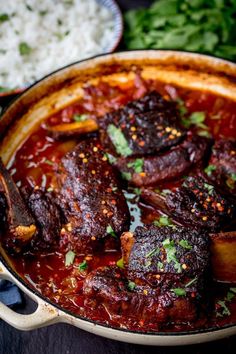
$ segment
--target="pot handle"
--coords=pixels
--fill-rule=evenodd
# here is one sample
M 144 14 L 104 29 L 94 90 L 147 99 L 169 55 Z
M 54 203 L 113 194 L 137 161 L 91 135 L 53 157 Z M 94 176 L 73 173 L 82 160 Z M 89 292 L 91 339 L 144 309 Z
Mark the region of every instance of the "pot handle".
M 46 326 L 54 323 L 59 322 L 59 312 L 52 306 L 46 303 L 35 295 L 27 291 L 27 293 L 32 299 L 38 303 L 37 309 L 31 314 L 26 315 L 17 313 L 11 309 L 1 302 L 0 303 L 0 318 L 12 326 L 18 329 L 27 331 L 30 330 Z M 14 283 L 18 286 L 24 291 L 25 290 L 22 284 L 17 282 L 9 271 L 5 268 L 0 261 L 0 279 L 8 280 Z

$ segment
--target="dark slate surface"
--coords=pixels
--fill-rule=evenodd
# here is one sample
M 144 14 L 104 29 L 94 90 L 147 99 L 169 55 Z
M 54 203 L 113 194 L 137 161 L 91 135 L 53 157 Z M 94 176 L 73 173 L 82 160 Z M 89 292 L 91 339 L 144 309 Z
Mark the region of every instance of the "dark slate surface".
M 13 328 L 4 322 L 0 320 L 0 354 L 141 354 L 146 353 L 150 354 L 154 353 L 161 354 L 209 354 L 214 352 L 228 354 L 235 353 L 236 343 L 236 336 L 216 342 L 198 345 L 183 347 L 148 347 L 123 343 L 102 338 L 88 333 L 71 326 L 63 324 L 59 324 L 32 331 L 24 332 L 19 331 Z M 147 0 L 120 0 L 118 1 L 123 11 L 127 9 L 148 5 L 153 1 Z M 16 310 L 22 313 L 31 313 L 35 308 L 35 304 L 30 300 L 25 298 L 24 304 Z

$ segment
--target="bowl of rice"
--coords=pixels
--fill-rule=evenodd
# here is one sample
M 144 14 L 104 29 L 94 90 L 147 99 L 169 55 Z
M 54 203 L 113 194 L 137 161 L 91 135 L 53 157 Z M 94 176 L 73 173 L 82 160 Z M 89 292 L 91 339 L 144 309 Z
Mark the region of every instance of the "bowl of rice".
M 77 61 L 82 60 L 95 55 L 112 52 L 118 45 L 122 36 L 123 30 L 123 25 L 122 16 L 119 8 L 115 1 L 111 0 L 26 0 L 19 1 L 9 0 L 0 2 L 0 36 L 1 40 L 0 55 L 0 96 L 15 93 L 21 91 L 46 75 L 62 67 Z

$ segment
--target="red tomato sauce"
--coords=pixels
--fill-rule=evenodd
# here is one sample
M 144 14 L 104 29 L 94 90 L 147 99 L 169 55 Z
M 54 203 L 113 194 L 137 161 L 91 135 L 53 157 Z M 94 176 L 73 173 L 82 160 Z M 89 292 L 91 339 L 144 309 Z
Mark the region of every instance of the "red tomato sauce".
M 138 77 L 132 82 L 118 86 L 111 86 L 101 81 L 96 87 L 90 86 L 84 87 L 84 98 L 49 118 L 37 131 L 30 136 L 21 148 L 17 151 L 11 168 L 11 172 L 16 183 L 20 188 L 24 186 L 50 188 L 54 179 L 54 162 L 59 162 L 63 155 L 76 145 L 77 140 L 55 141 L 47 134 L 46 126 L 72 122 L 75 114 L 87 114 L 98 117 L 111 110 L 117 109 L 129 101 L 140 97 L 147 91 L 156 90 L 169 99 L 182 99 L 189 113 L 197 111 L 205 112 L 206 116 L 204 123 L 208 126 L 208 131 L 214 138 L 223 137 L 236 137 L 236 103 L 227 99 L 205 92 L 185 90 L 155 81 L 144 82 Z M 107 324 L 115 327 L 139 331 L 182 331 L 215 326 L 220 327 L 226 324 L 236 323 L 236 300 L 231 300 L 227 305 L 231 314 L 223 317 L 216 317 L 217 300 L 223 300 L 227 293 L 229 287 L 217 284 L 211 289 L 212 307 L 208 313 L 201 314 L 198 321 L 194 324 L 161 326 L 154 323 L 150 323 L 144 327 L 142 322 L 132 318 L 121 317 L 113 318 L 103 308 L 92 311 L 84 306 L 84 300 L 82 292 L 83 282 L 88 273 L 100 266 L 107 265 L 113 265 L 121 258 L 120 250 L 111 252 L 101 252 L 97 254 L 80 257 L 76 257 L 73 265 L 65 267 L 65 254 L 54 252 L 50 254 L 45 254 L 30 256 L 11 257 L 17 271 L 30 287 L 36 289 L 47 299 L 72 313 L 95 321 L 102 324 Z M 132 217 L 131 230 L 143 223 L 149 223 L 158 217 L 158 213 L 152 208 L 141 203 L 138 198 L 130 191 L 126 192 Z M 157 187 L 171 189 L 176 187 L 179 183 L 173 182 Z M 85 259 L 89 267 L 81 272 L 77 267 Z

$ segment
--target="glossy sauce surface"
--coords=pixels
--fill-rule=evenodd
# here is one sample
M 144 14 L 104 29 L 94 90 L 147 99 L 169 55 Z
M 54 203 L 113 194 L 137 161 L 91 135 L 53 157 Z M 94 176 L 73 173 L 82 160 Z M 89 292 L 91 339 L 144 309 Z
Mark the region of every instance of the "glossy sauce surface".
M 204 122 L 208 127 L 208 131 L 214 138 L 223 137 L 236 137 L 236 103 L 226 99 L 204 92 L 190 91 L 177 88 L 154 81 L 144 82 L 137 76 L 134 82 L 111 87 L 104 82 L 100 82 L 97 87 L 84 87 L 84 99 L 64 109 L 57 114 L 49 118 L 35 133 L 31 135 L 21 148 L 16 152 L 14 161 L 11 167 L 11 172 L 15 181 L 19 187 L 33 187 L 38 186 L 46 189 L 53 187 L 55 163 L 59 162 L 62 156 L 76 145 L 79 140 L 55 141 L 47 134 L 46 125 L 52 125 L 72 122 L 75 114 L 87 114 L 98 117 L 110 110 L 117 109 L 131 100 L 141 97 L 147 91 L 156 90 L 169 99 L 177 100 L 182 99 L 189 113 L 197 111 L 205 112 L 206 118 Z M 115 327 L 141 331 L 180 331 L 219 326 L 236 322 L 236 302 L 233 298 L 227 305 L 231 314 L 220 317 L 215 315 L 218 310 L 218 301 L 224 299 L 228 292 L 230 286 L 216 285 L 211 289 L 212 307 L 206 314 L 201 314 L 198 321 L 194 324 L 159 326 L 155 323 L 150 323 L 144 327 L 142 321 L 120 317 L 112 317 L 103 309 L 91 310 L 85 307 L 82 292 L 83 280 L 90 271 L 102 265 L 114 265 L 121 256 L 120 251 L 106 252 L 102 251 L 94 255 L 87 255 L 76 257 L 73 265 L 65 267 L 65 254 L 58 253 L 44 254 L 35 256 L 28 255 L 17 257 L 11 257 L 17 271 L 32 288 L 36 288 L 41 294 L 63 308 L 73 313 L 101 323 L 111 325 Z M 150 223 L 160 215 L 152 208 L 143 204 L 131 188 L 130 188 L 125 191 L 132 217 L 131 232 L 138 225 L 145 223 Z M 163 185 L 157 185 L 158 189 L 174 189 L 180 182 L 174 182 Z M 88 265 L 87 270 L 79 270 L 78 266 L 85 259 Z

